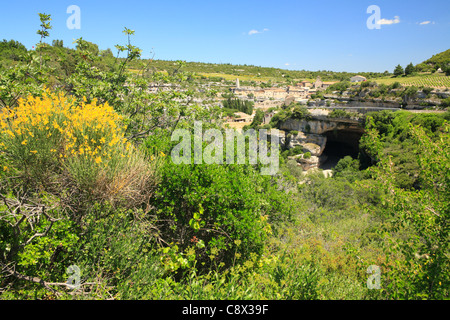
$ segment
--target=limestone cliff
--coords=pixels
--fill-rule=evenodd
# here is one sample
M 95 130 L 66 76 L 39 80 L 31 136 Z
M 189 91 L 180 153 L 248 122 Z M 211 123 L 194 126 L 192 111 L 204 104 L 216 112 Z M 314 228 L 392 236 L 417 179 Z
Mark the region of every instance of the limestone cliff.
M 291 149 L 301 145 L 303 152 L 310 152 L 312 157 L 308 159 L 304 159 L 303 155 L 298 155 L 289 158 L 296 160 L 305 170 L 319 167 L 321 163 L 325 162 L 326 158 L 323 154 L 329 138 L 345 143 L 357 145 L 358 141 L 364 130 L 362 123 L 358 120 L 350 119 L 330 119 L 325 116 L 316 116 L 312 119 L 296 119 L 290 118 L 281 124 L 280 129 L 287 132 L 280 141 L 286 148 Z

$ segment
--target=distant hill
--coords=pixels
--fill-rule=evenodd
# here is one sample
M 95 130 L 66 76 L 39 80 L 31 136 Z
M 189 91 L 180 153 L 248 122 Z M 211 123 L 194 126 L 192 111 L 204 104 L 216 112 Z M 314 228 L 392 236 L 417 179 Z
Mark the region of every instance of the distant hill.
M 416 70 L 420 72 L 433 72 L 440 68 L 444 71 L 444 68 L 450 64 L 450 49 L 432 56 L 431 58 L 421 63 L 416 66 Z
M 283 82 L 294 83 L 304 80 L 315 81 L 318 76 L 324 81 L 349 81 L 351 77 L 359 74 L 369 79 L 374 79 L 387 76 L 390 73 L 366 72 L 338 72 L 327 70 L 319 70 L 315 71 L 303 70 L 287 70 L 279 68 L 264 67 L 251 65 L 234 65 L 227 63 L 186 62 L 182 70 L 194 73 L 205 78 L 221 80 L 234 80 L 239 77 L 241 81 L 253 82 Z M 74 72 L 75 60 L 77 57 L 75 49 L 65 48 L 62 40 L 54 40 L 52 44 L 40 49 L 46 51 L 47 55 L 51 56 L 51 66 L 57 68 L 54 74 L 63 76 L 68 72 Z M 3 40 L 0 44 L 0 68 L 14 65 L 27 50 L 21 43 L 13 40 Z M 163 71 L 171 74 L 179 68 L 177 61 L 155 60 L 151 61 L 144 59 L 134 61 L 129 65 L 132 71 L 140 70 L 142 62 L 146 64 L 150 62 L 149 66 L 154 71 Z M 95 62 L 101 70 L 106 70 L 109 65 L 115 62 L 112 50 L 99 50 L 98 45 L 89 42 L 91 50 L 99 59 Z M 63 70 L 59 61 L 64 61 L 65 70 Z
M 347 72 L 338 72 L 326 70 L 313 71 L 303 70 L 289 70 L 277 68 L 256 66 L 252 65 L 235 65 L 228 63 L 215 63 L 193 62 L 186 62 L 183 70 L 196 73 L 200 75 L 217 78 L 223 78 L 227 80 L 239 78 L 243 80 L 265 81 L 269 80 L 277 82 L 291 81 L 310 80 L 315 81 L 318 76 L 324 81 L 339 81 L 348 80 L 353 76 L 358 74 L 370 79 L 386 76 L 386 73 L 368 72 L 361 72 L 357 73 Z M 166 71 L 170 73 L 176 68 L 176 61 L 155 60 L 151 62 L 151 67 L 158 71 Z M 136 61 L 135 65 L 138 69 L 138 64 Z

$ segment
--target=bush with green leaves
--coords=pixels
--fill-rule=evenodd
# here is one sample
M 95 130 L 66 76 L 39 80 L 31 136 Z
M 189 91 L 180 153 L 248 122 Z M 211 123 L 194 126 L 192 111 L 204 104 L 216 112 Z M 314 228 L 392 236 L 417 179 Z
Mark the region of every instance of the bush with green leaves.
M 383 111 L 379 112 L 366 114 L 366 125 L 367 133 L 362 138 L 360 142 L 361 155 L 360 159 L 362 168 L 370 165 L 375 164 L 379 161 L 382 154 L 386 156 L 391 156 L 394 161 L 397 173 L 396 177 L 398 186 L 405 188 L 416 188 L 420 186 L 419 168 L 417 162 L 417 147 L 412 138 L 409 128 L 409 124 L 418 125 L 430 136 L 435 138 L 438 135 L 445 120 L 445 114 L 418 114 L 405 111 Z M 374 139 L 371 135 L 376 131 L 380 139 Z M 383 150 L 380 155 L 379 150 Z
M 250 165 L 208 165 L 204 164 L 190 165 L 181 164 L 177 165 L 167 162 L 161 177 L 164 182 L 160 184 L 152 202 L 155 207 L 155 214 L 161 222 L 159 226 L 162 238 L 166 241 L 178 246 L 180 252 L 195 246 L 198 268 L 203 269 L 208 268 L 212 264 L 229 266 L 237 249 L 241 259 L 247 259 L 251 253 L 260 255 L 265 242 L 271 231 L 268 221 L 274 221 L 288 217 L 290 209 L 284 205 L 282 196 L 278 193 L 268 177 L 262 175 Z M 236 241 L 240 241 L 242 245 L 236 247 Z M 200 247 L 194 245 L 200 243 L 205 244 Z
M 348 81 L 340 81 L 340 82 L 333 84 L 326 89 L 326 93 L 327 92 L 339 91 L 341 93 L 345 91 L 350 87 L 351 87 L 351 83 Z
M 292 111 L 291 118 L 296 119 L 303 120 L 301 119 L 310 120 L 311 118 L 311 114 L 307 108 L 307 107 L 299 105 L 296 105 L 293 109 Z
M 386 192 L 382 199 L 383 213 L 386 217 L 385 222 L 379 229 L 380 234 L 385 238 L 385 247 L 386 259 L 383 265 L 383 296 L 389 299 L 448 299 L 450 295 L 450 273 L 449 244 L 450 226 L 448 222 L 450 214 L 449 207 L 450 194 L 449 189 L 450 176 L 449 125 L 445 123 L 438 140 L 431 136 L 419 126 L 410 125 L 408 131 L 418 150 L 416 155 L 421 179 L 421 188 L 417 190 L 411 190 L 400 188 L 396 185 L 396 172 L 392 158 L 384 155 L 379 149 L 380 163 L 374 170 L 376 178 Z M 377 144 L 377 131 L 371 136 L 373 144 Z
M 282 123 L 291 117 L 291 111 L 287 110 L 282 110 L 277 113 L 271 118 L 270 124 L 272 128 L 279 128 Z
M 334 109 L 326 116 L 329 118 L 346 118 L 348 119 L 359 116 L 358 115 L 358 113 L 354 112 L 349 112 L 345 110 L 341 109 Z
M 354 159 L 350 156 L 345 156 L 347 157 L 342 158 L 333 169 L 333 176 L 336 177 L 343 177 L 352 182 L 358 180 L 362 177 L 362 173 L 360 170 L 360 163 L 358 159 Z

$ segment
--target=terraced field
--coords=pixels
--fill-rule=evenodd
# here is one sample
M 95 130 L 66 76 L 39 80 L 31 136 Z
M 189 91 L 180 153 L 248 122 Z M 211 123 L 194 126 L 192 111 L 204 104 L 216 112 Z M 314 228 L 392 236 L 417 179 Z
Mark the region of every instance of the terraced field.
M 450 76 L 446 76 L 443 74 L 419 74 L 419 75 L 408 77 L 381 78 L 375 79 L 376 83 L 389 85 L 395 82 L 399 82 L 401 85 L 405 86 L 428 87 L 437 88 L 441 89 L 450 88 Z

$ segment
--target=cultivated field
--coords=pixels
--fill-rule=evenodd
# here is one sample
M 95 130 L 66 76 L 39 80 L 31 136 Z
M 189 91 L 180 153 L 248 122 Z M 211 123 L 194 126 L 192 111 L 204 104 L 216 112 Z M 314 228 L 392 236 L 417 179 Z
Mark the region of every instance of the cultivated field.
M 442 89 L 446 88 L 450 88 L 450 76 L 445 76 L 445 74 L 419 74 L 419 75 L 407 77 L 401 77 L 383 78 L 375 79 L 376 83 L 390 85 L 397 82 L 404 86 L 429 87 Z

